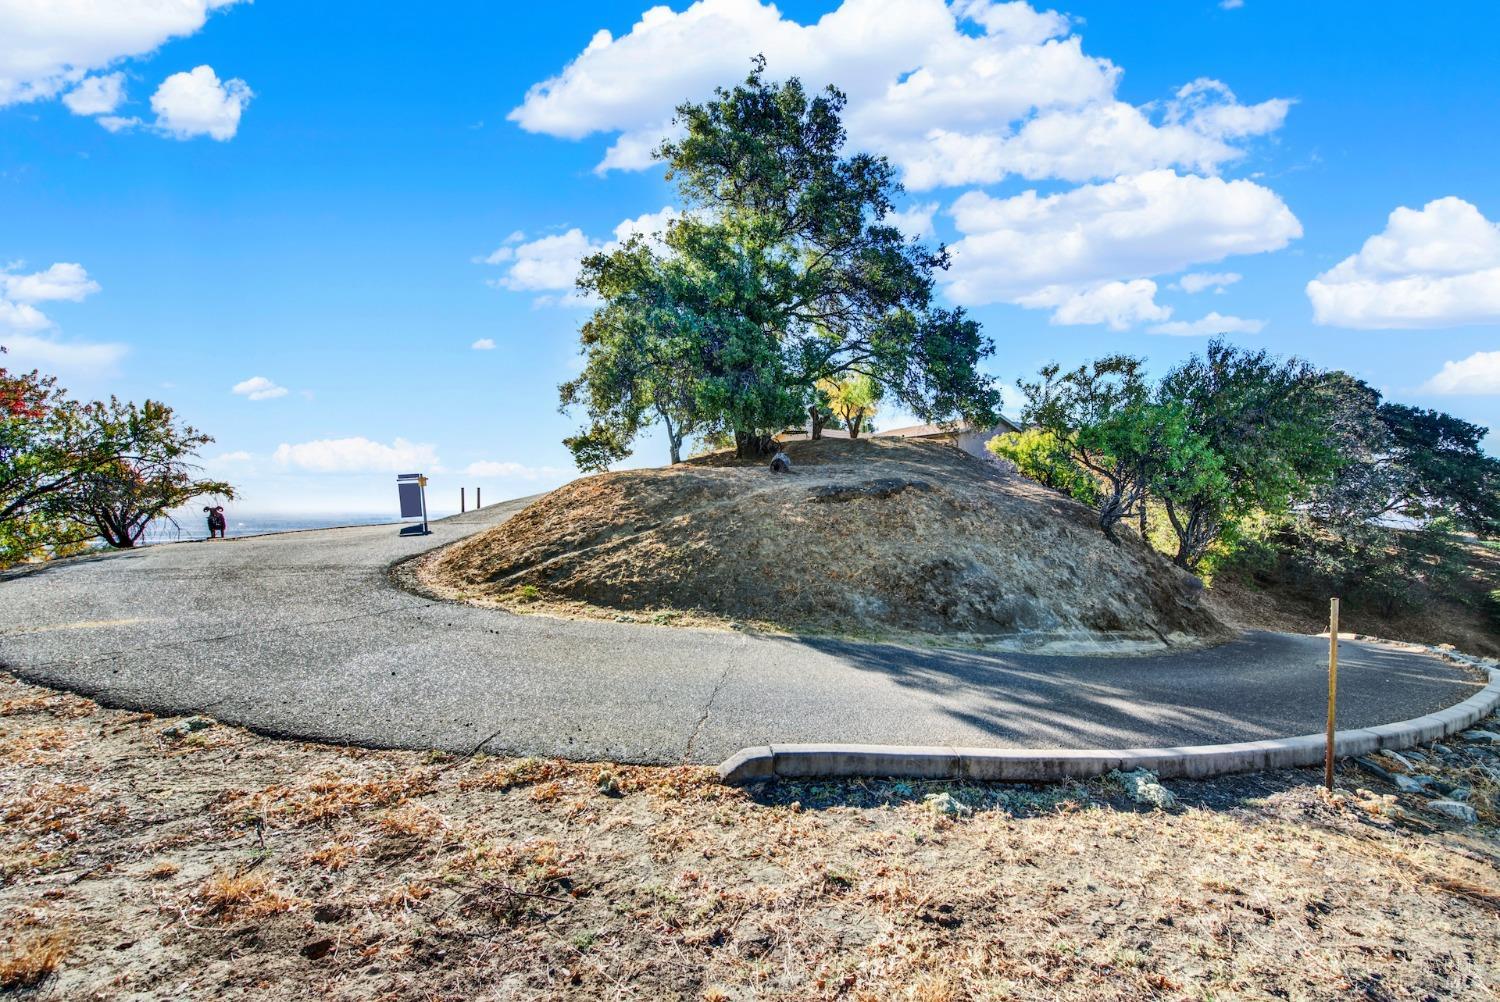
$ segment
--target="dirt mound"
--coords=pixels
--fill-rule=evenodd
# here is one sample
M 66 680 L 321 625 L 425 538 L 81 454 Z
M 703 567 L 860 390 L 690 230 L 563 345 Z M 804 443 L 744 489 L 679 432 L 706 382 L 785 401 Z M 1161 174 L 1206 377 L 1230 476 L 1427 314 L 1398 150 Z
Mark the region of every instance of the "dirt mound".
M 763 464 L 734 464 L 723 453 L 669 468 L 611 473 L 581 479 L 546 496 L 504 523 L 438 553 L 418 573 L 424 584 L 445 595 L 513 604 L 562 603 L 668 619 L 680 614 L 771 624 L 790 629 L 865 635 L 924 634 L 947 639 L 1089 646 L 1104 641 L 1186 643 L 1223 637 L 1226 629 L 1202 604 L 1198 583 L 1128 534 L 1118 547 L 1103 537 L 1086 508 L 949 445 L 893 439 L 790 442 L 791 474 L 771 475 Z

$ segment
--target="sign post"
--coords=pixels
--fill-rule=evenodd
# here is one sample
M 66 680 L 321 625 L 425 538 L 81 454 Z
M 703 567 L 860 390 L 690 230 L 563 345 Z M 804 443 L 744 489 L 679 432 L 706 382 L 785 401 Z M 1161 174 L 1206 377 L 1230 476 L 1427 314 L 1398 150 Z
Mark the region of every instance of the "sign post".
M 427 511 L 425 501 L 425 488 L 428 478 L 418 473 L 398 475 L 398 494 L 402 518 L 422 518 L 422 534 L 430 534 L 427 518 Z

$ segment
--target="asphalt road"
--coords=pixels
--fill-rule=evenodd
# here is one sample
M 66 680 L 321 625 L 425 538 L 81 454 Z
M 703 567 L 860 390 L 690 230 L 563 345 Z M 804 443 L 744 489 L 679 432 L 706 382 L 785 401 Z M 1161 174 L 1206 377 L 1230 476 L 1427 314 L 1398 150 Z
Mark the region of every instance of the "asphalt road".
M 386 577 L 392 563 L 471 533 L 519 511 L 526 499 L 437 522 L 432 536 L 401 536 L 397 526 L 368 526 L 162 546 L 73 560 L 0 575 L 0 666 L 27 680 L 84 693 L 109 705 L 176 713 L 201 712 L 271 734 L 362 745 L 550 755 L 636 762 L 717 762 L 742 747 L 777 742 L 848 742 L 1027 747 L 1136 747 L 1252 740 L 1316 732 L 1324 723 L 1326 639 L 1256 632 L 1210 650 L 1142 658 L 1057 657 L 947 651 L 593 621 L 564 621 L 437 602 L 397 589 Z M 1420 715 L 1468 698 L 1481 684 L 1434 657 L 1348 641 L 1341 644 L 1340 727 L 1368 726 Z

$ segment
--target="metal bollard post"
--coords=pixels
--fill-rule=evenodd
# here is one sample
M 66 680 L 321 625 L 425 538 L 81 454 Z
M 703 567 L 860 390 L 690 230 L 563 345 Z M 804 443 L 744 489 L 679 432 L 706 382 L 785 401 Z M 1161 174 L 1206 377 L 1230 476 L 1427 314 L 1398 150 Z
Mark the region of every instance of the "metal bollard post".
M 1339 598 L 1331 598 L 1330 603 L 1330 637 L 1328 669 L 1328 710 L 1326 736 L 1325 767 L 1325 787 L 1331 791 L 1334 785 L 1334 771 L 1338 650 L 1339 612 Z

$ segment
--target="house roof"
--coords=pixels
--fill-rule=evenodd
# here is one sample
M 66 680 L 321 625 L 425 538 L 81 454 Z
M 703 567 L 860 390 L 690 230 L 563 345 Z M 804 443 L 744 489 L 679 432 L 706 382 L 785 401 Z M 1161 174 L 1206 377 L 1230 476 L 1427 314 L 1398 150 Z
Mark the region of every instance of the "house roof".
M 1019 431 L 1021 427 L 1001 414 L 996 425 L 988 429 L 977 429 L 967 422 L 963 421 L 947 424 L 920 424 L 875 432 L 873 437 L 905 437 L 912 438 L 933 437 L 972 431 L 991 433 L 1003 431 Z
M 810 435 L 806 427 L 793 431 L 784 432 L 776 437 L 786 441 L 797 441 L 810 439 Z M 824 427 L 821 432 L 822 436 L 828 438 L 849 438 L 847 430 Z

